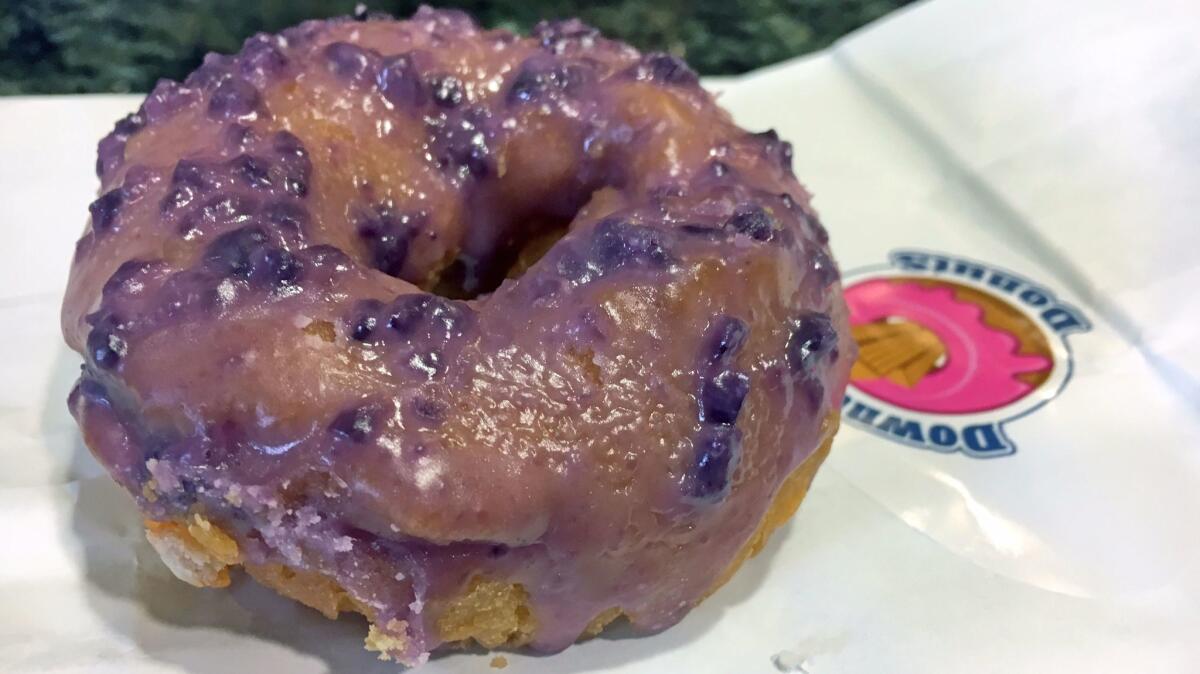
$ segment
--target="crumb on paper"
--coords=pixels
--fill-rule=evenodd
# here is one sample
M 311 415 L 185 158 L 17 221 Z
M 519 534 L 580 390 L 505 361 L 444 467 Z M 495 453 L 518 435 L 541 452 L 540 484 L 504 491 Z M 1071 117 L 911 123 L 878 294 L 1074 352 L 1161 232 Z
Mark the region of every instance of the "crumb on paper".
M 772 663 L 779 672 L 803 674 L 810 674 L 809 670 L 805 667 L 808 663 L 808 658 L 803 654 L 793 651 L 785 650 L 773 655 L 771 659 Z
M 496 656 L 491 659 L 490 664 L 491 668 L 500 669 L 506 668 L 508 664 L 507 659 L 503 656 Z
M 825 669 L 818 666 L 814 661 L 841 650 L 848 640 L 845 634 L 837 633 L 819 632 L 810 635 L 796 642 L 791 648 L 782 650 L 774 654 L 771 658 L 771 662 L 779 672 L 803 674 L 814 674 L 815 669 Z

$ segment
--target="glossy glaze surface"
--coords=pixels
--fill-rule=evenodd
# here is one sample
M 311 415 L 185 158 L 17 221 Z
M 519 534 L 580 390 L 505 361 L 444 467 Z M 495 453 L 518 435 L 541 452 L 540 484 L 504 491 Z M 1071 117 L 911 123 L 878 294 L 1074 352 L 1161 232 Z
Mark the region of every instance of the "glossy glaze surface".
M 250 558 L 328 573 L 378 614 L 377 624 L 406 620 L 412 650 L 394 655 L 411 662 L 440 643 L 434 625 L 440 605 L 478 574 L 526 587 L 540 627 L 533 646 L 552 651 L 573 642 L 593 615 L 620 606 L 641 629 L 673 624 L 705 594 L 754 531 L 778 485 L 822 440 L 821 419 L 839 405 L 853 350 L 827 236 L 790 169 L 791 147 L 771 133 L 751 134 L 733 125 L 683 62 L 664 54 L 641 54 L 574 21 L 541 24 L 529 38 L 480 29 L 461 13 L 423 9 L 410 20 L 311 21 L 276 36 L 255 36 L 236 57 L 212 56 L 183 83 L 164 82 L 98 146 L 101 193 L 76 252 L 63 312 L 65 338 L 87 360 L 70 404 L 94 453 L 152 518 L 168 519 L 199 509 L 231 532 Z

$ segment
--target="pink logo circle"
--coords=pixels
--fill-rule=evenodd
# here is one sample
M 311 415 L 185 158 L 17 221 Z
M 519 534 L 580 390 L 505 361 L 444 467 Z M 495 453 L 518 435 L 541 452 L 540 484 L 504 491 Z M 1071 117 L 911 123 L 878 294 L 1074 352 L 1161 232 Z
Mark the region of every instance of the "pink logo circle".
M 845 291 L 853 333 L 861 352 L 851 376 L 854 387 L 881 400 L 912 411 L 948 414 L 969 414 L 1001 408 L 1032 393 L 1046 378 L 1054 362 L 1042 331 L 1025 315 L 998 297 L 948 281 L 910 278 L 874 279 L 852 284 Z

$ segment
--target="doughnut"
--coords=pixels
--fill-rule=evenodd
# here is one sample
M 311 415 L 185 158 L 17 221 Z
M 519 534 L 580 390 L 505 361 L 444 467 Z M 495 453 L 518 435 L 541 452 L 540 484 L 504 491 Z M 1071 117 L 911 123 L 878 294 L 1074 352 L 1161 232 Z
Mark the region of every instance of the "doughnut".
M 736 126 L 682 60 L 665 53 L 641 53 L 575 20 L 540 22 L 528 37 L 479 28 L 465 13 L 423 8 L 406 21 L 375 15 L 306 22 L 275 35 L 257 34 L 234 56 L 209 55 L 182 83 L 164 80 L 98 145 L 99 194 L 75 251 L 61 317 L 65 340 L 85 361 L 68 403 L 90 451 L 138 504 L 150 543 L 180 579 L 205 588 L 229 585 L 233 568 L 330 617 L 357 611 L 370 621 L 367 646 L 410 666 L 451 643 L 558 651 L 619 618 L 643 633 L 668 628 L 717 588 L 795 511 L 831 443 L 855 350 L 827 233 L 792 171 L 792 147 L 773 132 L 751 133 Z

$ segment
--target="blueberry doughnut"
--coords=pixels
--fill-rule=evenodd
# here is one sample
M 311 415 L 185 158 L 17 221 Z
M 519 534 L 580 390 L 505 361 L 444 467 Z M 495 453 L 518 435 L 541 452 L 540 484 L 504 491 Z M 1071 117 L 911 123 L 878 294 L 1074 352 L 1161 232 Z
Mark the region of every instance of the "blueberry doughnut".
M 100 192 L 75 251 L 61 319 L 66 341 L 86 359 L 68 403 L 93 454 L 140 505 L 151 542 L 179 578 L 200 586 L 226 586 L 231 566 L 330 616 L 355 610 L 371 621 L 368 646 L 407 664 L 419 663 L 437 646 L 464 641 L 556 651 L 622 617 L 640 631 L 669 627 L 720 585 L 796 508 L 832 440 L 854 350 L 828 237 L 791 170 L 792 147 L 774 134 L 738 129 L 683 61 L 665 53 L 643 54 L 575 20 L 540 23 L 529 37 L 480 28 L 461 12 L 421 9 L 408 21 L 375 16 L 307 22 L 276 35 L 256 35 L 234 56 L 211 55 L 183 82 L 164 81 L 98 145 Z

